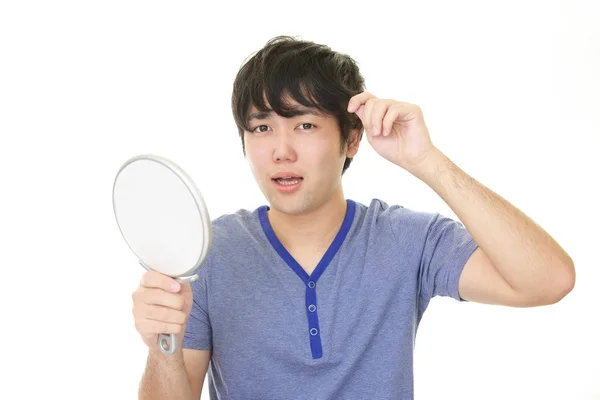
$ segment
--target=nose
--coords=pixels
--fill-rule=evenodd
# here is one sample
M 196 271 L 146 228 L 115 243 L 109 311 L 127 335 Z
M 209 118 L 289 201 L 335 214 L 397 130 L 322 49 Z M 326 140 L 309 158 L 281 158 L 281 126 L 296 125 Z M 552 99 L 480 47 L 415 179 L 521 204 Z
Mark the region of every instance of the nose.
M 295 137 L 292 132 L 286 132 L 288 131 L 281 132 L 281 130 L 278 134 L 274 135 L 275 139 L 273 154 L 273 161 L 277 162 L 286 161 L 296 161 L 295 141 Z

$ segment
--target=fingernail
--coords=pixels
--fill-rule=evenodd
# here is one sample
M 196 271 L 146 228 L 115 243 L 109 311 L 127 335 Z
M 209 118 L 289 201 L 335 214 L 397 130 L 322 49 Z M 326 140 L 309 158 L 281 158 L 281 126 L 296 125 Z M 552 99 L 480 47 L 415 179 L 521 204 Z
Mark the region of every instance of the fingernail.
M 180 287 L 180 284 L 176 282 L 175 282 L 171 284 L 171 289 L 174 291 L 179 291 Z

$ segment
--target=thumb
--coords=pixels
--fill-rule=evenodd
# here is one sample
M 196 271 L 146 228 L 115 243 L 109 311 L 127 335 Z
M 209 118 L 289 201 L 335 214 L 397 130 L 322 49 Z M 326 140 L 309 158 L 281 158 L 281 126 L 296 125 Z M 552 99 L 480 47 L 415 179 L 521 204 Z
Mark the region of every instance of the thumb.
M 193 292 L 192 292 L 190 283 L 184 283 L 186 284 L 181 284 L 181 288 L 179 292 L 179 294 L 183 295 L 184 297 L 184 312 L 188 315 L 191 310 L 193 302 Z
M 186 299 L 189 297 L 191 298 L 192 296 L 192 291 L 190 283 L 182 283 L 180 287 L 179 294 L 185 295 Z
M 180 286 L 180 291 L 178 292 L 182 293 L 191 292 L 191 287 L 190 282 L 186 282 L 188 283 L 181 283 Z
M 362 104 L 355 112 L 355 113 L 360 119 L 363 123 L 364 124 L 363 118 L 364 114 L 364 104 Z

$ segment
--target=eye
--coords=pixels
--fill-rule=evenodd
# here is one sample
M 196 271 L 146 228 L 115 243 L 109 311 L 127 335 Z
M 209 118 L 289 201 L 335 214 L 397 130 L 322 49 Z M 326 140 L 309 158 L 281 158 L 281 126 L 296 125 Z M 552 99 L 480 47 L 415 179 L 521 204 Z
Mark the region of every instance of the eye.
M 313 124 L 309 123 L 304 123 L 299 126 L 302 127 L 303 130 L 306 130 L 317 127 Z
M 268 130 L 268 126 L 266 125 L 260 125 L 252 129 L 252 132 L 255 133 L 259 133 L 266 132 Z

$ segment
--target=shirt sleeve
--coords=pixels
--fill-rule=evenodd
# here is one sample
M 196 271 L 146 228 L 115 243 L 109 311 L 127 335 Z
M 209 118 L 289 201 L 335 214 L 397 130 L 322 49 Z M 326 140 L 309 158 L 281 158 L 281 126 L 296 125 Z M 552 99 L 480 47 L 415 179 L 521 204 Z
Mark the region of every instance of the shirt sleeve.
M 433 214 L 428 221 L 428 228 L 422 253 L 419 272 L 420 276 L 420 296 L 421 308 L 426 307 L 430 299 L 436 296 L 442 296 L 451 297 L 459 301 L 466 301 L 459 296 L 458 287 L 460 276 L 466 263 L 478 246 L 474 240 L 461 222 L 438 214 Z
M 186 330 L 182 342 L 182 347 L 185 348 L 200 350 L 212 350 L 212 330 L 208 310 L 207 275 L 208 265 L 208 261 L 197 270 L 199 278 L 190 284 L 193 295 L 193 302 L 191 312 L 186 325 Z

